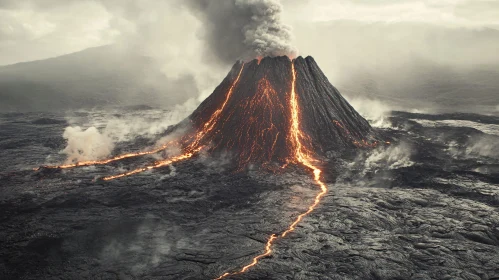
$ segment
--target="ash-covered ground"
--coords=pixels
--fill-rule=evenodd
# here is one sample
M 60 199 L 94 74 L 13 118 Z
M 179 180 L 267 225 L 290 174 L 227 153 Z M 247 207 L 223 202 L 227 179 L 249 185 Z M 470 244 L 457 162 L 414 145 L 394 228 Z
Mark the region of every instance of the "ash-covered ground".
M 257 170 L 235 173 L 228 157 L 214 158 L 204 155 L 164 168 L 109 182 L 94 180 L 101 176 L 119 173 L 154 161 L 152 156 L 124 160 L 106 165 L 65 170 L 31 170 L 37 166 L 64 162 L 66 142 L 62 136 L 66 126 L 85 125 L 91 120 L 101 120 L 100 130 L 111 119 L 116 120 L 131 114 L 141 116 L 153 129 L 124 132 L 118 128 L 113 134 L 119 141 L 113 149 L 114 154 L 141 149 L 154 144 L 166 127 L 156 126 L 167 113 L 145 108 L 131 110 L 97 111 L 73 113 L 69 119 L 67 114 L 16 113 L 0 114 L 0 279 L 211 279 L 229 270 L 239 269 L 263 251 L 268 236 L 285 230 L 296 216 L 307 209 L 318 191 L 308 172 L 300 168 L 280 174 L 270 174 Z M 232 279 L 499 279 L 499 117 L 463 114 L 431 115 L 400 112 L 393 112 L 377 124 L 392 143 L 372 150 L 359 149 L 357 153 L 341 156 L 332 151 L 322 167 L 330 190 L 316 211 L 302 221 L 294 232 L 276 242 L 272 254 L 246 273 Z

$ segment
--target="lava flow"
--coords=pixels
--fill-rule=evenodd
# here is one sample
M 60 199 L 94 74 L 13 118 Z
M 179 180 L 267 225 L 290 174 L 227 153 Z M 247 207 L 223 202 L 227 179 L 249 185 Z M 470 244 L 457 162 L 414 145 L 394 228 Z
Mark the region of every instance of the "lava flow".
M 161 167 L 169 164 L 164 164 L 162 163 L 172 161 L 171 163 L 192 157 L 192 155 L 188 156 L 187 155 L 192 154 L 201 150 L 200 141 L 204 138 L 206 134 L 210 132 L 220 117 L 220 113 L 222 112 L 231 96 L 234 89 L 238 82 L 245 65 L 243 64 L 234 82 L 228 92 L 225 101 L 221 106 L 212 116 L 209 121 L 204 124 L 203 129 L 196 133 L 194 140 L 186 149 L 186 153 L 182 155 L 160 161 L 152 165 L 133 170 L 129 172 L 113 176 L 104 177 L 103 180 L 111 180 L 135 174 L 155 168 Z M 148 151 L 119 155 L 115 157 L 103 160 L 85 161 L 64 165 L 44 166 L 32 169 L 36 171 L 42 168 L 55 169 L 64 169 L 87 166 L 98 165 L 102 165 L 128 158 L 154 154 L 163 151 L 176 142 L 177 141 L 171 141 L 158 148 Z
M 107 181 L 124 177 L 128 176 L 147 171 L 153 169 L 166 166 L 179 161 L 185 160 L 192 157 L 204 147 L 201 146 L 192 151 L 183 154 L 159 161 L 151 165 L 140 168 L 124 173 L 105 177 L 101 178 L 105 181 Z
M 124 154 L 111 158 L 103 160 L 87 161 L 78 162 L 76 163 L 63 165 L 45 166 L 34 168 L 35 171 L 41 168 L 56 169 L 66 169 L 71 168 L 88 166 L 97 165 L 102 165 L 110 163 L 116 161 L 124 159 L 129 158 L 158 153 L 166 149 L 170 146 L 175 143 L 175 141 L 171 141 L 155 149 L 148 151 L 133 153 Z
M 327 187 L 321 179 L 321 170 L 312 163 L 317 161 L 313 157 L 313 153 L 305 146 L 310 139 L 303 132 L 300 127 L 300 109 L 296 92 L 296 72 L 293 60 L 291 64 L 292 72 L 292 82 L 289 103 L 291 111 L 291 125 L 288 137 L 289 143 L 293 148 L 294 152 L 292 156 L 289 160 L 293 163 L 299 163 L 312 170 L 314 175 L 314 180 L 320 187 L 321 191 L 316 196 L 313 204 L 309 206 L 308 210 L 297 217 L 284 232 L 279 235 L 273 234 L 268 238 L 265 249 L 265 252 L 253 258 L 253 261 L 249 264 L 245 266 L 240 270 L 235 272 L 226 272 L 214 280 L 217 280 L 223 279 L 230 276 L 244 273 L 250 268 L 258 264 L 259 260 L 271 254 L 272 252 L 272 245 L 278 237 L 282 238 L 291 232 L 295 230 L 297 224 L 306 216 L 316 209 L 322 198 L 327 192 Z

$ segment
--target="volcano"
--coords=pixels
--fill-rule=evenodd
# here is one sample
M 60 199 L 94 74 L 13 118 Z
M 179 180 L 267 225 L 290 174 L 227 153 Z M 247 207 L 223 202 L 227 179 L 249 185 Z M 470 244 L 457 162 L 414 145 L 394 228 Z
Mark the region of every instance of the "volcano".
M 121 174 L 103 177 L 105 181 L 132 175 L 188 159 L 203 151 L 211 155 L 228 154 L 236 160 L 238 169 L 242 170 L 250 165 L 270 169 L 283 168 L 291 163 L 305 164 L 314 171 L 313 163 L 332 154 L 341 156 L 343 152 L 355 151 L 361 148 L 369 148 L 377 146 L 380 142 L 381 137 L 357 111 L 343 98 L 339 92 L 328 80 L 312 57 L 299 57 L 292 60 L 286 56 L 257 59 L 245 63 L 240 61 L 234 64 L 226 77 L 208 98 L 185 120 L 165 132 L 167 134 L 184 135 L 179 139 L 146 151 L 119 155 L 109 159 L 73 163 L 55 166 L 43 166 L 47 168 L 72 168 L 80 166 L 99 165 L 128 158 L 158 153 L 173 145 L 181 147 L 181 154 Z
M 235 158 L 239 170 L 253 165 L 272 170 L 283 169 L 289 164 L 301 165 L 312 172 L 314 180 L 320 190 L 306 210 L 297 216 L 284 231 L 270 235 L 267 240 L 264 252 L 254 257 L 252 262 L 237 270 L 231 270 L 219 275 L 218 280 L 243 273 L 271 254 L 275 240 L 286 237 L 290 233 L 294 231 L 302 219 L 314 211 L 328 191 L 328 187 L 321 174 L 320 162 L 331 151 L 347 151 L 377 146 L 379 137 L 366 120 L 359 115 L 329 82 L 312 57 L 291 59 L 284 56 L 252 60 L 248 63 L 237 62 L 223 81 L 205 101 L 185 120 L 167 132 L 182 131 L 182 137 L 148 151 L 120 155 L 110 159 L 75 163 L 61 166 L 48 166 L 47 168 L 71 168 L 81 166 L 105 164 L 122 159 L 158 153 L 173 145 L 182 147 L 181 153 L 142 167 L 120 174 L 103 177 L 102 180 L 107 181 L 129 176 L 190 159 L 202 151 L 212 154 L 229 152 Z
M 187 120 L 198 133 L 183 141 L 193 148 L 202 145 L 207 145 L 212 153 L 230 152 L 236 159 L 240 167 L 253 163 L 266 164 L 272 162 L 281 164 L 288 163 L 296 148 L 290 133 L 293 125 L 293 114 L 291 108 L 294 101 L 298 109 L 299 127 L 301 140 L 316 157 L 325 156 L 328 151 L 344 151 L 350 149 L 377 146 L 379 137 L 366 120 L 343 98 L 339 92 L 328 80 L 312 57 L 301 57 L 291 60 L 285 56 L 280 57 L 266 57 L 260 60 L 256 59 L 247 63 L 236 62 L 222 83 L 214 91 L 191 115 Z M 292 94 L 296 95 L 296 99 L 291 101 Z

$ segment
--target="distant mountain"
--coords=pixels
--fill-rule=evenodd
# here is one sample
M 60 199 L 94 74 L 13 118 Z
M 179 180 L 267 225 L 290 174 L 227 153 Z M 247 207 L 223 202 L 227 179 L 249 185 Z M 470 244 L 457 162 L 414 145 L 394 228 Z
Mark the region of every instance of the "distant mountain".
M 175 104 L 184 100 L 186 95 L 178 94 L 178 91 L 195 92 L 196 88 L 192 77 L 188 76 L 181 77 L 175 80 L 170 80 L 160 71 L 160 67 L 153 59 L 124 51 L 114 46 L 103 46 L 87 49 L 79 52 L 39 61 L 27 62 L 0 67 L 0 111 L 50 111 L 113 105 L 136 105 L 143 104 L 156 106 L 161 105 Z M 169 94 L 171 90 L 175 90 L 175 95 Z

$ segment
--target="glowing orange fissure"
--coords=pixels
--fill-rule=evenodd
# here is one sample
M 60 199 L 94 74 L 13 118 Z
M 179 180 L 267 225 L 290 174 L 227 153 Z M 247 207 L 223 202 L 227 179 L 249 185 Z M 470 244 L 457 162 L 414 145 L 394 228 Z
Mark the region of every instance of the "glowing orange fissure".
M 312 205 L 308 207 L 307 211 L 297 216 L 297 218 L 289 225 L 287 229 L 278 236 L 276 234 L 272 234 L 267 241 L 264 253 L 254 257 L 252 262 L 236 272 L 226 272 L 214 280 L 219 280 L 231 276 L 246 272 L 250 268 L 258 264 L 259 260 L 271 254 L 272 252 L 272 246 L 276 239 L 285 237 L 286 235 L 295 230 L 296 226 L 301 222 L 303 218 L 315 210 L 328 190 L 326 185 L 321 179 L 321 175 L 322 171 L 313 164 L 318 160 L 313 159 L 313 154 L 307 147 L 310 143 L 310 138 L 306 136 L 300 128 L 300 111 L 298 99 L 296 92 L 296 72 L 293 60 L 291 64 L 292 72 L 292 81 L 290 98 L 291 120 L 290 119 L 291 124 L 288 139 L 293 148 L 293 154 L 290 162 L 301 164 L 313 171 L 314 176 L 314 180 L 320 188 L 320 192 L 316 196 Z
M 101 178 L 106 181 L 112 180 L 132 175 L 140 173 L 149 170 L 166 166 L 176 162 L 182 161 L 192 157 L 204 147 L 201 146 L 194 150 L 180 155 L 176 156 L 163 160 L 157 162 L 152 165 L 147 166 L 140 168 L 124 173 L 105 177 Z
M 284 237 L 289 233 L 293 231 L 298 223 L 306 216 L 316 209 L 322 198 L 327 192 L 327 187 L 321 179 L 321 175 L 322 171 L 313 164 L 317 161 L 313 157 L 313 153 L 306 147 L 302 141 L 311 141 L 308 137 L 304 135 L 300 128 L 300 109 L 298 103 L 298 98 L 295 87 L 296 81 L 296 71 L 293 62 L 292 64 L 293 82 L 291 92 L 290 102 L 292 123 L 291 128 L 291 142 L 293 145 L 295 154 L 294 155 L 295 160 L 313 171 L 314 176 L 314 180 L 319 186 L 321 190 L 316 196 L 312 205 L 310 205 L 307 211 L 299 215 L 295 221 L 289 226 L 287 230 L 282 233 L 280 237 Z
M 235 80 L 232 84 L 221 107 L 214 112 L 211 117 L 201 128 L 201 130 L 196 133 L 194 140 L 188 147 L 187 150 L 196 149 L 207 134 L 211 132 L 215 126 L 215 125 L 220 118 L 221 113 L 224 109 L 233 93 L 234 89 L 238 84 L 242 73 L 244 68 L 244 63 L 243 63 L 239 72 Z
M 43 168 L 56 169 L 66 169 L 70 168 L 97 165 L 102 165 L 110 163 L 116 161 L 124 159 L 129 158 L 158 153 L 166 149 L 171 145 L 175 144 L 177 141 L 171 141 L 159 147 L 149 151 L 139 152 L 135 153 L 131 153 L 119 155 L 115 157 L 103 160 L 85 161 L 75 163 L 71 164 L 62 165 L 46 166 L 42 166 Z M 35 171 L 40 169 L 40 167 L 34 169 Z

